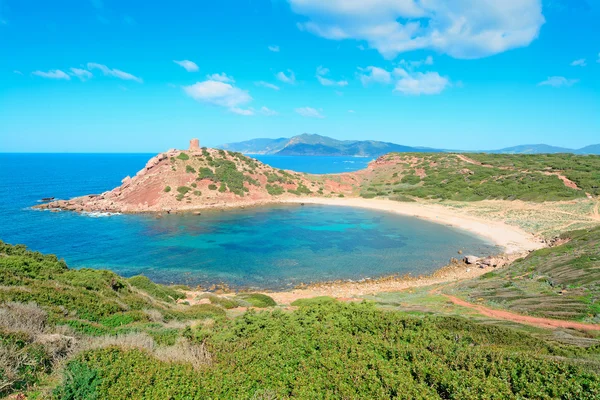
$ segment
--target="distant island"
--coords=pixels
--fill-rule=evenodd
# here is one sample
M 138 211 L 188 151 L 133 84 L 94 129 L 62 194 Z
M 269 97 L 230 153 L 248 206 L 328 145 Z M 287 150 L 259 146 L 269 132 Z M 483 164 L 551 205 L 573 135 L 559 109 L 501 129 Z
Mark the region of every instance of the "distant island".
M 253 155 L 307 156 L 340 156 L 371 157 L 375 158 L 391 152 L 426 152 L 430 153 L 449 152 L 471 152 L 467 151 L 408 146 L 387 142 L 364 140 L 339 140 L 322 135 L 306 133 L 288 138 L 279 138 L 275 139 L 261 138 L 218 146 L 221 149 Z M 477 152 L 500 154 L 549 154 L 568 153 L 585 155 L 587 154 L 600 155 L 600 144 L 590 145 L 580 149 L 573 149 L 542 144 L 527 144 L 493 150 L 482 150 Z

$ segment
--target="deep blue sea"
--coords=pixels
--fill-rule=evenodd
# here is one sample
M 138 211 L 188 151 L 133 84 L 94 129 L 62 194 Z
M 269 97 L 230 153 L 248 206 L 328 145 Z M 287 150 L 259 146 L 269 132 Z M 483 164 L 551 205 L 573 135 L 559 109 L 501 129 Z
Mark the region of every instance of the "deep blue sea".
M 202 216 L 184 215 L 167 215 L 160 219 L 150 215 L 120 215 L 108 217 L 95 217 L 68 212 L 55 213 L 29 209 L 44 197 L 66 198 L 109 190 L 118 185 L 124 176 L 134 174 L 145 165 L 152 154 L 0 154 L 0 240 L 13 244 L 22 243 L 34 250 L 59 255 L 72 267 L 107 268 L 126 276 L 142 274 L 162 283 L 210 284 L 223 282 L 235 287 L 274 289 L 283 289 L 302 283 L 340 279 L 353 279 L 408 273 L 419 274 L 428 273 L 443 265 L 461 249 L 466 253 L 485 254 L 498 251 L 493 245 L 468 233 L 413 218 L 369 210 L 326 206 L 302 206 L 296 205 L 228 211 L 204 212 Z M 281 157 L 265 156 L 259 158 L 275 167 L 317 173 L 350 171 L 365 167 L 368 159 L 328 157 Z

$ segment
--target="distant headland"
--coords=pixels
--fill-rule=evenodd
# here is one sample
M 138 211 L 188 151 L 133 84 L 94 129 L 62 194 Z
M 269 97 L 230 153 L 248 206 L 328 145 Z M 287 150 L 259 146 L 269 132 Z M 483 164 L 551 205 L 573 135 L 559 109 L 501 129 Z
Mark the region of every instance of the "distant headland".
M 376 157 L 392 152 L 465 152 L 460 150 L 452 150 L 403 145 L 387 142 L 368 140 L 339 140 L 320 135 L 304 133 L 290 138 L 279 138 L 275 139 L 261 138 L 241 142 L 225 144 L 217 147 L 227 150 L 253 155 L 310 156 L 335 156 Z M 484 153 L 505 154 L 555 154 L 559 153 L 586 154 L 600 154 L 600 144 L 592 145 L 579 149 L 573 149 L 542 144 L 528 144 L 493 150 L 480 150 Z

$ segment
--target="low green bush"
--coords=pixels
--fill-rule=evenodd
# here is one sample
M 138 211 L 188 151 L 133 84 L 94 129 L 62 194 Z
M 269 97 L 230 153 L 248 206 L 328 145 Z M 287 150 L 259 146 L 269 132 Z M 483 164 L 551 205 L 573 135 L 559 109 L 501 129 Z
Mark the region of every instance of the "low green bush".
M 179 154 L 176 158 L 180 160 L 186 161 L 190 158 L 188 154 L 182 152 L 182 153 Z
M 259 308 L 263 308 L 272 307 L 276 306 L 277 304 L 274 299 L 264 294 L 254 293 L 241 293 L 236 296 L 236 298 L 248 304 L 253 307 Z
M 299 307 L 311 306 L 320 305 L 334 303 L 338 301 L 333 298 L 328 296 L 317 296 L 317 297 L 301 299 L 296 300 L 289 305 Z
M 171 191 L 171 187 L 170 186 L 166 186 L 164 190 L 164 192 L 168 193 L 169 192 Z

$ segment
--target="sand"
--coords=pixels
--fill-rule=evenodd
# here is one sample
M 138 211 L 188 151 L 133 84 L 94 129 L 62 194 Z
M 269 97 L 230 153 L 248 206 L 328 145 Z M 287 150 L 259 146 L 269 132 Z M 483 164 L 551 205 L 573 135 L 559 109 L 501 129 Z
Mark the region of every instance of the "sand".
M 419 218 L 463 230 L 487 239 L 504 249 L 504 254 L 499 257 L 502 265 L 508 265 L 518 258 L 526 256 L 531 251 L 547 246 L 541 239 L 518 228 L 505 223 L 472 216 L 455 209 L 450 209 L 439 205 L 375 199 L 351 198 L 295 198 L 276 201 L 272 203 L 287 204 L 316 204 L 365 208 Z M 359 282 L 328 282 L 312 284 L 307 287 L 287 291 L 266 293 L 279 304 L 289 304 L 297 299 L 321 296 L 329 296 L 345 301 L 354 300 L 361 296 L 383 292 L 388 292 L 452 282 L 475 278 L 494 269 L 490 267 L 478 266 L 459 263 L 442 268 L 430 276 L 417 277 L 413 276 L 397 277 L 386 277 L 378 279 L 369 279 Z M 196 303 L 195 298 L 200 292 L 188 292 L 187 302 Z
M 282 200 L 283 203 L 295 203 L 316 204 L 365 208 L 404 215 L 419 218 L 470 232 L 487 239 L 499 246 L 503 247 L 506 254 L 518 254 L 542 248 L 545 246 L 541 239 L 526 232 L 517 227 L 509 225 L 503 222 L 488 220 L 464 214 L 459 211 L 434 204 L 429 204 L 406 202 L 399 202 L 391 200 L 355 198 L 297 198 Z

